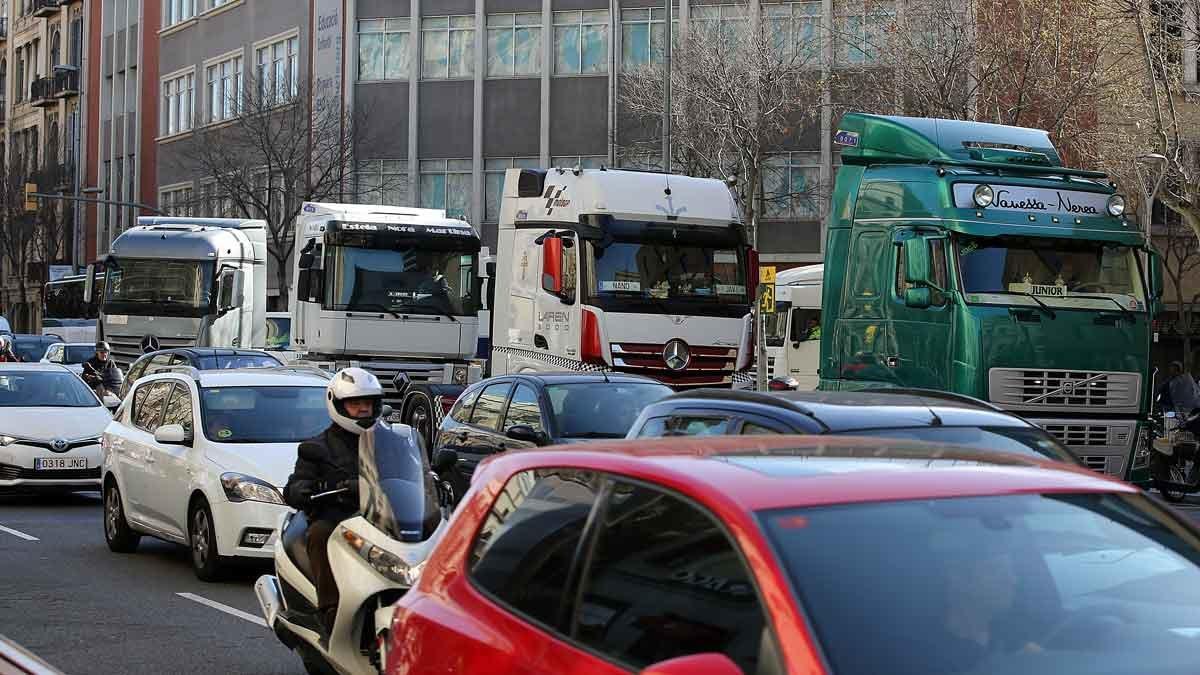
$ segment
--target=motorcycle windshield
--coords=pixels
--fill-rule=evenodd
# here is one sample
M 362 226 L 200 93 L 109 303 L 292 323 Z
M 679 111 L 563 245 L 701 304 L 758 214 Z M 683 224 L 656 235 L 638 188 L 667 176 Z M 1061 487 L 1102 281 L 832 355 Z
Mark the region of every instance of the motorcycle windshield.
M 360 506 L 364 518 L 394 539 L 407 542 L 424 541 L 432 535 L 440 523 L 441 514 L 430 469 L 420 443 L 410 427 L 405 426 L 395 429 L 385 424 L 378 424 L 360 436 Z

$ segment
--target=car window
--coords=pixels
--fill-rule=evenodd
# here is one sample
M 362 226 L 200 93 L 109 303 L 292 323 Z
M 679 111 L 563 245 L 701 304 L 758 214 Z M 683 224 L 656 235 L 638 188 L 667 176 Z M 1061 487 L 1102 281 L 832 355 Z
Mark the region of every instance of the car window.
M 489 385 L 481 393 L 470 418 L 470 424 L 487 429 L 497 429 L 502 409 L 512 383 L 507 381 Z
M 182 383 L 176 383 L 175 387 L 168 400 L 162 424 L 166 425 L 175 424 L 181 425 L 190 434 L 193 430 L 193 407 L 190 389 Z
M 18 371 L 0 371 L 0 408 L 75 407 L 96 407 L 100 405 L 96 397 L 76 374 L 59 370 L 33 371 Z
M 750 572 L 733 543 L 712 517 L 684 500 L 652 488 L 617 481 L 613 488 L 598 530 L 587 569 L 582 572 L 581 603 L 572 617 L 573 637 L 616 661 L 636 669 L 675 657 L 704 652 L 723 652 L 749 675 L 764 672 L 778 672 L 778 664 L 759 664 L 765 643 L 772 643 Z
M 142 390 L 146 390 L 145 396 L 139 401 L 135 393 L 134 425 L 152 434 L 159 427 L 167 397 L 171 391 L 173 382 L 169 381 L 158 381 L 144 385 L 138 393 Z
M 537 392 L 529 385 L 521 383 L 517 385 L 506 412 L 503 430 L 506 431 L 514 426 L 521 425 L 528 426 L 539 432 L 544 432 L 540 407 Z
M 469 576 L 478 586 L 501 602 L 525 616 L 552 628 L 562 626 L 567 602 L 565 591 L 574 563 L 575 553 L 596 497 L 597 479 L 595 473 L 561 469 L 523 471 L 511 477 L 496 499 L 472 547 Z
M 674 415 L 651 419 L 639 432 L 639 437 L 699 436 L 711 436 L 728 434 L 731 420 L 725 417 L 707 416 Z
M 141 377 L 147 366 L 149 359 L 141 358 L 133 363 L 130 368 L 127 376 L 121 386 L 121 396 L 123 399 L 135 382 Z
M 929 442 L 953 444 L 968 448 L 1018 454 L 1045 459 L 1051 459 L 1078 465 L 1080 461 L 1073 453 L 1044 431 L 1036 427 L 998 426 L 976 427 L 939 426 L 892 429 L 846 430 L 847 435 L 883 438 L 906 439 Z
M 92 345 L 76 345 L 63 348 L 64 362 L 70 364 L 81 364 L 92 358 L 95 354 L 95 347 Z
M 146 370 L 147 374 L 152 373 L 161 368 L 170 365 L 172 362 L 173 354 L 166 353 L 153 356 L 147 366 Z
M 775 429 L 747 421 L 742 426 L 741 431 L 741 435 L 755 435 L 778 434 L 783 433 Z
M 644 408 L 673 393 L 669 387 L 655 382 L 602 382 L 552 384 L 545 387 L 546 395 L 549 400 L 554 419 L 555 437 L 563 439 L 585 439 L 624 438 Z
M 231 387 L 205 387 L 200 390 L 201 411 L 205 436 L 210 440 L 223 443 L 297 443 L 318 435 L 330 424 L 326 410 L 326 389 L 318 386 L 235 386 Z
M 464 424 L 468 422 L 474 405 L 484 387 L 476 387 L 465 392 L 459 397 L 450 413 L 450 417 L 455 421 Z
M 262 368 L 278 367 L 282 365 L 280 361 L 271 356 L 263 354 L 243 354 L 239 355 L 220 355 L 214 358 L 216 369 Z

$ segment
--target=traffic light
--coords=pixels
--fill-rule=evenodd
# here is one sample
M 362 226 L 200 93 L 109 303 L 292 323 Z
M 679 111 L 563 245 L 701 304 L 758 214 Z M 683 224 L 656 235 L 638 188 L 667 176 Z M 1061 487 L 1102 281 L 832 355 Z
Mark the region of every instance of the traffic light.
M 34 195 L 37 191 L 37 187 L 36 183 L 24 183 L 24 211 L 27 213 L 36 213 L 38 209 L 38 198 Z

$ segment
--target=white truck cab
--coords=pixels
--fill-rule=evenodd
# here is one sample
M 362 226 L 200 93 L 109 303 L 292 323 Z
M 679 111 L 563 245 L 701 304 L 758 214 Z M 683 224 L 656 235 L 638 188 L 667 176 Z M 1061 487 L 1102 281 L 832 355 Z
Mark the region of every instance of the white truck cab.
M 815 390 L 819 382 L 818 370 L 820 358 L 820 328 L 823 275 L 823 264 L 785 270 L 776 274 L 776 315 L 772 321 L 774 330 L 769 331 L 767 348 L 771 377 L 794 378 L 799 384 L 798 389 L 804 391 Z
M 491 341 L 492 375 L 547 370 L 607 370 L 648 375 L 677 388 L 731 386 L 752 381 L 750 304 L 758 274 L 737 207 L 727 185 L 719 180 L 625 170 L 511 169 L 506 172 L 500 217 Z

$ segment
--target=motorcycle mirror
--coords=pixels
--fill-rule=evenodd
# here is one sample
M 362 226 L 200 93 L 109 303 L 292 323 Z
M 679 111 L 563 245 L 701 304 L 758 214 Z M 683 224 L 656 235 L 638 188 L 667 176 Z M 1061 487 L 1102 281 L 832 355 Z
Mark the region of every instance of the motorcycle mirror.
M 456 466 L 459 458 L 456 451 L 446 448 L 442 448 L 436 452 L 432 466 L 435 472 L 440 474 Z

